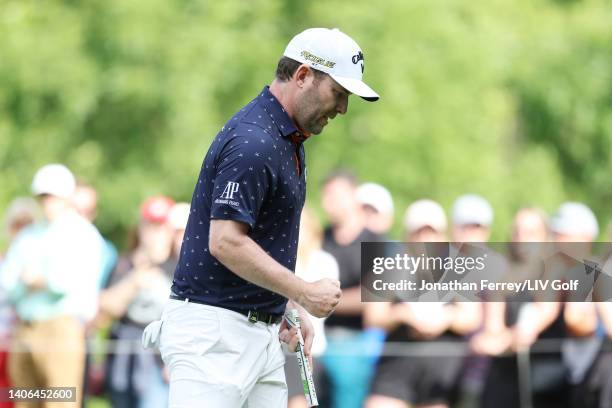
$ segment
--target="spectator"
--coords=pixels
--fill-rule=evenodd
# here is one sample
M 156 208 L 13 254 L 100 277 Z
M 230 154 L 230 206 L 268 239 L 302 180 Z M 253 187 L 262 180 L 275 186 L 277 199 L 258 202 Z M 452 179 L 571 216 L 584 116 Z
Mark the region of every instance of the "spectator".
M 339 277 L 343 293 L 342 298 L 335 311 L 325 322 L 328 346 L 322 359 L 331 385 L 331 406 L 338 408 L 361 407 L 368 392 L 369 383 L 373 372 L 375 361 L 368 353 L 380 347 L 383 335 L 377 331 L 363 331 L 363 306 L 360 287 L 361 269 L 360 261 L 361 242 L 381 241 L 381 237 L 367 229 L 365 225 L 366 219 L 363 209 L 356 197 L 357 184 L 353 175 L 347 172 L 340 171 L 329 176 L 323 186 L 322 205 L 331 225 L 325 231 L 323 249 L 335 257 L 339 267 Z
M 13 242 L 17 236 L 23 229 L 31 224 L 38 222 L 41 218 L 40 207 L 36 201 L 29 197 L 18 197 L 11 201 L 6 211 L 4 224 L 6 236 L 8 237 L 9 244 Z
M 126 256 L 121 257 L 109 280 L 109 285 L 100 296 L 101 312 L 117 320 L 111 328 L 111 339 L 117 341 L 115 352 L 110 355 L 107 364 L 107 384 L 113 408 L 139 407 L 143 408 L 168 407 L 168 385 L 164 373 L 163 364 L 158 356 L 139 347 L 142 333 L 147 324 L 161 317 L 162 310 L 168 298 L 176 261 L 170 256 L 174 232 L 168 221 L 174 202 L 167 197 L 160 196 L 147 199 L 141 207 L 136 244 Z
M 574 390 L 574 406 L 581 406 L 585 408 L 603 408 L 608 406 L 612 406 L 612 321 L 612 305 L 609 301 L 596 303 L 597 312 L 601 318 L 601 322 L 597 333 L 603 336 L 602 344 L 593 364 L 589 369 L 583 381 Z M 583 405 L 578 405 L 575 401 L 581 401 Z
M 379 361 L 373 383 L 371 394 L 366 404 L 366 408 L 407 408 L 411 407 L 448 408 L 453 401 L 455 387 L 463 359 L 459 347 L 452 349 L 450 355 L 438 356 L 439 350 L 434 347 L 447 342 L 455 342 L 460 346 L 463 336 L 477 329 L 480 322 L 479 307 L 475 303 L 433 302 L 401 302 L 399 298 L 393 303 L 369 303 L 366 307 L 366 321 L 370 324 L 384 329 L 387 333 L 386 342 L 391 343 L 403 343 L 408 347 L 416 345 L 422 347 L 425 342 L 433 346 L 419 355 L 403 356 L 384 356 Z M 418 200 L 409 206 L 404 219 L 405 239 L 409 243 L 426 242 L 446 242 L 447 219 L 442 208 L 437 202 L 429 200 Z M 419 271 L 418 274 L 431 274 L 430 271 Z M 415 247 L 407 247 L 410 252 Z
M 98 195 L 96 190 L 90 185 L 78 182 L 75 191 L 72 197 L 72 203 L 77 212 L 93 224 L 98 215 Z M 87 395 L 97 395 L 102 392 L 104 380 L 104 356 L 96 356 L 88 347 L 86 359 L 84 386 L 84 393 Z M 102 261 L 100 278 L 98 282 L 98 289 L 102 290 L 105 286 L 112 271 L 115 267 L 118 259 L 118 254 L 114 244 L 103 237 L 101 244 Z M 92 321 L 86 329 L 86 333 L 88 341 L 95 340 L 96 336 L 102 337 L 106 334 L 103 330 L 96 332 L 96 326 L 100 323 L 97 321 Z
M 516 354 L 511 354 L 514 335 L 517 329 L 516 324 L 521 307 L 535 300 L 527 295 L 520 295 L 508 294 L 504 302 L 491 302 L 485 303 L 485 318 L 482 331 L 472 338 L 472 349 L 480 354 L 491 356 L 490 365 L 481 398 L 481 408 L 513 408 L 521 405 L 519 385 L 519 373 Z M 510 273 L 504 281 L 519 281 L 538 278 L 541 273 L 542 249 L 542 243 L 548 241 L 548 230 L 546 216 L 541 210 L 534 208 L 522 208 L 515 214 L 509 247 L 510 260 Z M 531 361 L 533 366 L 538 364 L 538 356 L 534 356 Z M 502 353 L 511 353 L 506 355 Z
M 511 241 L 515 243 L 538 243 L 547 242 L 549 239 L 549 233 L 547 225 L 547 216 L 541 209 L 531 207 L 519 209 L 515 215 L 512 227 Z M 517 260 L 522 258 L 520 255 L 516 255 Z
M 323 238 L 323 231 L 315 215 L 307 205 L 302 211 L 296 268 L 295 274 L 309 283 L 323 278 L 338 279 L 338 265 L 334 257 L 321 249 Z M 315 331 L 315 335 L 311 351 L 313 359 L 315 387 L 320 405 L 325 406 L 324 402 L 326 397 L 325 385 L 322 381 L 324 374 L 323 368 L 318 364 L 318 360 L 326 349 L 327 343 L 324 328 L 324 319 L 315 317 L 309 316 Z M 298 369 L 296 357 L 291 356 L 286 359 L 285 369 L 289 400 L 288 408 L 296 408 L 307 407 L 307 402 L 304 396 L 303 386 Z
M 38 203 L 33 199 L 29 197 L 18 197 L 9 204 L 5 217 L 5 230 L 9 245 L 11 244 L 22 230 L 28 226 L 38 221 L 40 217 L 40 209 Z M 0 387 L 10 387 L 10 382 L 8 368 L 7 364 L 8 360 L 8 347 L 10 343 L 16 317 L 13 309 L 4 291 L 0 289 Z M 10 402 L 4 402 L 0 401 L 0 408 L 9 408 L 14 405 Z M 0 254 L 0 265 L 2 262 L 2 257 Z
M 606 356 L 601 347 L 603 342 L 602 336 L 593 336 L 597 328 L 597 311 L 594 303 L 584 302 L 588 290 L 573 294 L 581 297 L 568 296 L 559 300 L 566 300 L 565 304 L 557 302 L 560 307 L 558 319 L 562 319 L 565 327 L 565 338 L 561 352 L 563 366 L 566 372 L 566 381 L 570 386 L 570 407 L 603 407 L 610 402 L 610 387 L 606 378 L 603 382 L 601 376 L 611 374 L 610 358 Z M 558 247 L 565 254 L 563 266 L 567 271 L 562 274 L 571 280 L 576 271 L 579 277 L 584 277 L 584 265 L 587 260 L 602 263 L 592 257 L 592 243 L 600 233 L 596 217 L 588 206 L 577 202 L 567 202 L 562 204 L 552 218 L 550 227 Z M 583 278 L 580 286 L 587 286 Z
M 98 196 L 97 192 L 91 185 L 85 184 L 78 184 L 73 197 L 73 203 L 75 208 L 81 215 L 93 224 L 98 214 L 97 208 L 98 204 Z M 110 274 L 115 267 L 117 262 L 118 256 L 117 250 L 113 243 L 107 239 L 104 239 L 102 247 L 103 260 L 102 269 L 102 273 L 100 277 L 99 288 L 105 287 Z
M 466 194 L 456 199 L 452 208 L 452 236 L 458 256 L 482 256 L 484 252 L 491 252 L 486 249 L 486 243 L 489 239 L 494 216 L 494 212 L 489 202 L 481 196 L 473 194 Z M 488 359 L 477 355 L 469 355 L 465 361 L 460 387 L 460 398 L 461 404 L 475 404 L 482 389 L 486 374 Z M 493 259 L 487 258 L 487 268 L 483 272 L 487 274 L 499 272 L 504 266 L 493 266 Z M 471 281 L 477 282 L 484 277 L 473 271 L 464 277 L 463 282 Z M 481 303 L 479 315 L 484 315 Z
M 465 242 L 482 243 L 487 242 L 490 236 L 490 227 L 493 221 L 493 209 L 487 200 L 475 194 L 467 194 L 458 198 L 453 205 L 452 211 L 453 231 L 452 237 L 453 241 L 461 243 Z
M 366 220 L 365 219 L 366 228 L 377 234 L 383 235 L 387 234 L 393 225 L 394 213 L 394 206 L 392 197 L 389 191 L 381 185 L 373 183 L 362 183 L 357 190 L 357 198 L 363 207 Z
M 75 177 L 64 165 L 52 164 L 43 167 L 35 174 L 31 189 L 40 202 L 46 221 L 34 224 L 21 232 L 12 244 L 0 271 L 0 284 L 15 307 L 19 320 L 13 339 L 13 351 L 9 358 L 9 370 L 14 387 L 40 388 L 76 386 L 77 403 L 64 405 L 79 407 L 82 400 L 82 384 L 85 356 L 85 344 L 84 323 L 94 317 L 97 307 L 96 294 L 101 262 L 100 243 L 101 237 L 95 228 L 75 211 L 70 200 L 75 188 Z M 25 403 L 17 403 L 16 407 L 29 406 Z
M 462 279 L 463 283 L 474 282 L 480 285 L 481 279 L 498 280 L 507 268 L 506 261 L 503 256 L 492 251 L 488 244 L 490 236 L 494 213 L 490 203 L 482 197 L 474 194 L 466 194 L 455 200 L 452 209 L 452 239 L 454 243 L 451 249 L 451 256 L 476 258 L 480 256 L 487 257 L 485 270 L 473 270 L 468 274 L 464 275 Z M 463 291 L 457 293 L 469 301 L 478 301 L 489 294 L 483 293 L 478 294 L 470 291 Z
M 583 378 L 597 351 L 597 344 L 580 340 L 574 336 L 585 337 L 595 332 L 596 318 L 594 306 L 587 303 L 564 303 L 558 292 L 536 293 L 536 297 L 520 302 L 517 308 L 507 308 L 505 322 L 501 318 L 502 311 L 497 311 L 497 317 L 490 319 L 505 323 L 497 339 L 498 348 L 488 354 L 498 354 L 507 342 L 506 327 L 510 328 L 510 349 L 528 357 L 529 365 L 518 366 L 516 361 L 494 358 L 487 386 L 483 395 L 484 407 L 493 406 L 498 407 L 500 395 L 504 402 L 501 406 L 511 407 L 523 402 L 518 399 L 519 394 L 535 408 L 586 406 L 584 401 L 571 405 L 570 381 Z M 536 277 L 549 281 L 556 277 L 568 276 L 575 267 L 584 270 L 584 265 L 575 262 L 562 251 L 582 257 L 590 253 L 589 243 L 597 234 L 597 222 L 589 208 L 581 204 L 567 203 L 561 206 L 550 222 L 551 234 L 562 254 L 544 258 L 546 264 L 535 269 Z M 563 340 L 562 349 L 536 349 L 549 339 Z M 526 251 L 513 252 L 516 262 L 529 262 Z M 529 223 L 524 211 L 518 214 L 515 224 L 518 229 L 518 222 Z M 527 390 L 524 385 L 519 388 L 522 378 L 527 375 L 531 380 Z M 521 232 L 515 232 L 515 236 L 521 236 Z M 525 231 L 532 228 L 524 226 Z M 537 352 L 531 352 L 533 346 Z

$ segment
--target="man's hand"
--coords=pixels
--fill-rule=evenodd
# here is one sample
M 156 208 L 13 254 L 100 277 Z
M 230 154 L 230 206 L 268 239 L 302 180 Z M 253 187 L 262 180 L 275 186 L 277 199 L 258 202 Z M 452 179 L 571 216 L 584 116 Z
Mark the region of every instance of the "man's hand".
M 306 311 L 301 307 L 290 301 L 287 303 L 287 309 L 297 309 L 299 314 L 300 320 L 301 331 L 304 342 L 304 353 L 307 357 L 312 370 L 313 364 L 311 350 L 314 337 L 314 328 Z M 279 329 L 279 339 L 283 342 L 287 344 L 289 351 L 295 352 L 299 340 L 296 328 L 290 328 L 286 320 L 284 317 Z
M 338 280 L 325 278 L 311 283 L 305 282 L 301 295 L 297 300 L 297 303 L 302 306 L 311 314 L 316 317 L 326 317 L 330 315 L 338 304 L 342 295 L 342 292 L 340 288 L 340 283 Z

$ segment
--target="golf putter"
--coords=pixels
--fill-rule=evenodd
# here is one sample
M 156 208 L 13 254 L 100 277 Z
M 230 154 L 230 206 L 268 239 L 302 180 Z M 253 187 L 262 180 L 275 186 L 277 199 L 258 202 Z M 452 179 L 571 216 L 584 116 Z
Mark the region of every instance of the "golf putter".
M 318 406 L 318 402 L 314 385 L 312 373 L 308 360 L 304 352 L 304 342 L 301 331 L 300 320 L 298 312 L 296 309 L 289 309 L 285 315 L 285 319 L 290 329 L 295 327 L 297 331 L 298 341 L 295 352 L 297 359 L 305 396 L 309 407 L 314 407 Z

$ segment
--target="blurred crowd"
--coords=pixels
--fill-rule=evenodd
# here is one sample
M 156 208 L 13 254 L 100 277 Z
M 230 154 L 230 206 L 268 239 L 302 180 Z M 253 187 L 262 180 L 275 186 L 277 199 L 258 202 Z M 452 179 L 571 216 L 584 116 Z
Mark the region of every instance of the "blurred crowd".
M 331 173 L 321 185 L 325 227 L 307 205 L 302 215 L 296 274 L 309 282 L 326 277 L 339 278 L 344 295 L 334 314 L 326 319 L 312 318 L 316 333 L 313 349 L 315 381 L 321 407 L 341 408 L 550 407 L 612 407 L 612 355 L 608 340 L 612 333 L 612 307 L 606 303 L 544 302 L 529 297 L 500 299 L 495 302 L 361 302 L 361 242 L 386 242 L 397 215 L 392 196 L 385 187 L 371 182 L 361 183 L 348 170 Z M 62 164 L 48 164 L 37 171 L 31 184 L 32 196 L 15 198 L 4 215 L 8 246 L 0 261 L 0 386 L 40 388 L 77 384 L 77 407 L 90 395 L 104 395 L 114 407 L 167 407 L 168 375 L 158 354 L 139 347 L 144 326 L 159 318 L 168 296 L 191 206 L 161 195 L 147 198 L 140 206 L 139 217 L 130 233 L 126 250 L 121 252 L 95 228 L 98 196 L 95 187 L 81 182 Z M 484 197 L 468 193 L 456 199 L 448 217 L 441 204 L 426 198 L 413 201 L 402 215 L 403 242 L 488 242 L 495 219 L 493 208 Z M 517 210 L 507 242 L 578 242 L 590 245 L 600 234 L 597 219 L 587 205 L 567 201 L 550 217 L 539 208 L 527 207 Z M 295 359 L 290 356 L 285 362 L 290 408 L 307 407 Z M 528 260 L 520 253 L 508 253 L 508 261 L 518 272 Z M 33 403 L 15 405 L 32 408 Z

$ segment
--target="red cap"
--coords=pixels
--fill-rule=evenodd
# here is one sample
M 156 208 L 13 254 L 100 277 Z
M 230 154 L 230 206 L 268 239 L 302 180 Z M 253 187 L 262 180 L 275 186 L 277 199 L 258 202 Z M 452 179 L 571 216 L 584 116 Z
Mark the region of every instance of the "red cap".
M 141 218 L 146 221 L 163 223 L 167 221 L 171 210 L 175 204 L 173 200 L 164 196 L 154 196 L 156 197 L 151 197 L 144 201 L 140 208 Z

